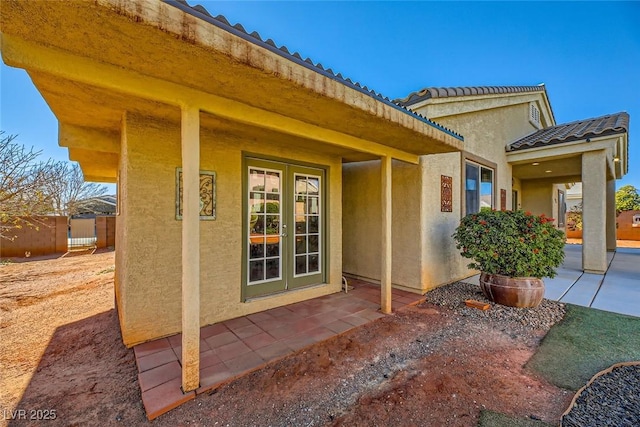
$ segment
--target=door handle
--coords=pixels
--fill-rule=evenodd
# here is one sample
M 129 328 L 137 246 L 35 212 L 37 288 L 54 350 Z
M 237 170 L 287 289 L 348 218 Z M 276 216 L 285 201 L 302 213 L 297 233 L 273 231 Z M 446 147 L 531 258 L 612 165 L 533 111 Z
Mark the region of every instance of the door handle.
M 288 233 L 287 232 L 287 225 L 285 224 L 282 225 L 282 230 L 281 237 L 287 237 Z

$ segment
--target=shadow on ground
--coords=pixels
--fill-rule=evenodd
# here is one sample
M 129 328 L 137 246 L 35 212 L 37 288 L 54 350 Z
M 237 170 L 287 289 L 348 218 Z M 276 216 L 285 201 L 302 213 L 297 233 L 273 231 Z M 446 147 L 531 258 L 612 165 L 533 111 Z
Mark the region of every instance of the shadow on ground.
M 56 329 L 22 398 L 12 414 L 5 414 L 10 426 L 39 425 L 111 425 L 115 424 L 132 425 L 146 421 L 141 401 L 133 352 L 122 345 L 116 310 L 111 310 L 63 326 Z M 113 375 L 103 375 L 108 372 Z

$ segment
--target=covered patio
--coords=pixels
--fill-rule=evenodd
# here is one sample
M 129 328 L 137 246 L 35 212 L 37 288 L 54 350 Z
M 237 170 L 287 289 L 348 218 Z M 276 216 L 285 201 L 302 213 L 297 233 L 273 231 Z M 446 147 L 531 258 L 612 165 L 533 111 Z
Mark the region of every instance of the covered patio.
M 522 197 L 522 209 L 547 215 L 562 221 L 556 226 L 564 226 L 565 203 L 562 190 L 554 191 L 554 185 L 583 182 L 583 245 L 581 267 L 585 273 L 604 274 L 607 270 L 607 252 L 616 250 L 615 180 L 625 175 L 628 169 L 628 137 L 629 115 L 624 112 L 614 114 L 567 123 L 539 130 L 507 146 L 507 160 L 513 167 L 513 177 L 521 181 Z
M 200 386 L 194 391 L 184 393 L 180 390 L 182 358 L 182 333 L 141 344 L 134 347 L 142 398 L 147 417 L 151 420 L 195 397 L 199 394 L 213 390 L 235 379 L 304 348 L 385 316 L 380 311 L 380 286 L 353 279 L 349 281 L 349 291 L 284 306 L 210 325 L 200 329 Z M 423 296 L 393 288 L 391 305 L 393 310 L 423 302 Z
M 185 2 L 103 1 L 92 3 L 7 2 L 3 5 L 2 54 L 5 64 L 25 69 L 59 121 L 59 144 L 68 148 L 70 158 L 79 162 L 88 181 L 117 182 L 119 210 L 116 257 L 116 298 L 123 340 L 129 346 L 179 332 L 181 377 L 170 383 L 174 394 L 186 399 L 202 386 L 200 379 L 201 343 L 199 327 L 340 291 L 342 245 L 341 164 L 371 160 L 380 162 L 380 211 L 381 282 L 376 298 L 384 314 L 392 311 L 392 160 L 418 165 L 420 155 L 462 151 L 463 137 L 332 71 L 227 22 Z M 250 206 L 265 190 L 252 187 L 257 196 L 249 196 L 249 161 L 281 162 L 280 177 L 321 176 L 324 192 L 321 199 L 322 213 L 296 212 L 301 218 L 326 218 L 314 235 L 321 243 L 299 256 L 295 238 L 306 239 L 304 232 L 294 233 L 307 219 L 293 221 L 294 190 L 277 201 L 289 209 L 272 233 L 280 243 L 274 276 L 251 278 L 247 266 L 267 259 L 251 253 Z M 201 177 L 206 172 L 217 181 L 208 200 L 215 200 L 216 212 L 202 221 Z M 294 284 L 298 263 L 308 253 L 317 260 L 309 284 L 300 279 Z M 271 294 L 248 295 L 246 291 L 276 277 L 279 288 Z M 285 194 L 278 185 L 271 196 Z M 287 190 L 297 188 L 287 182 Z

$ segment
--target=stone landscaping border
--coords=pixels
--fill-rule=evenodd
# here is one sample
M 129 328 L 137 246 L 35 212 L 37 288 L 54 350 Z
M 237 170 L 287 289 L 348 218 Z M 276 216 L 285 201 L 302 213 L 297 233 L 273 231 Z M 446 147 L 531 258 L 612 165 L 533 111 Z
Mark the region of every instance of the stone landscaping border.
M 567 427 L 574 424 L 565 424 L 565 417 L 570 414 L 576 405 L 577 400 L 579 399 L 583 392 L 589 388 L 594 382 L 604 375 L 612 373 L 615 369 L 623 367 L 632 366 L 640 366 L 640 361 L 631 361 L 629 362 L 625 362 L 617 363 L 597 373 L 588 381 L 586 385 L 579 389 L 572 400 L 568 408 L 562 415 L 560 423 L 560 427 Z

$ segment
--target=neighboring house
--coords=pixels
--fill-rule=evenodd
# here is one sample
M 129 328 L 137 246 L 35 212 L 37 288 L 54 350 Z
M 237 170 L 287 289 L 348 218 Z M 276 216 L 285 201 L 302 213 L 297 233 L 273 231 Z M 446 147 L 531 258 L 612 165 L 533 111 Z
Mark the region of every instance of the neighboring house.
M 102 196 L 94 197 L 78 201 L 76 205 L 76 213 L 72 214 L 72 218 L 94 218 L 97 216 L 112 216 L 116 215 L 117 200 L 115 195 L 104 195 Z
M 252 34 L 181 2 L 99 0 L 92 2 L 2 2 L 2 55 L 6 64 L 26 69 L 60 122 L 59 141 L 80 164 L 87 180 L 118 183 L 118 204 L 115 293 L 123 340 L 128 346 L 182 331 L 182 387 L 186 392 L 198 387 L 199 327 L 259 311 L 340 291 L 343 272 L 381 281 L 381 311 L 391 311 L 391 283 L 418 292 L 470 275 L 450 236 L 463 215 L 485 206 L 500 209 L 516 206 L 553 217 L 563 183 L 582 181 L 588 191 L 585 200 L 585 245 L 585 271 L 605 269 L 607 242 L 613 182 L 627 171 L 627 117 L 624 113 L 587 122 L 582 128 L 556 124 L 543 86 L 486 88 L 425 89 L 397 103 Z

